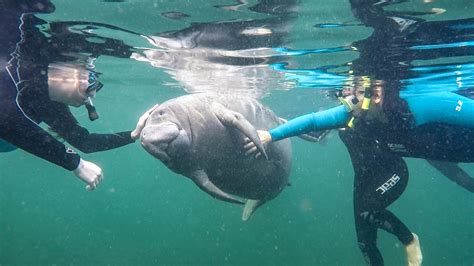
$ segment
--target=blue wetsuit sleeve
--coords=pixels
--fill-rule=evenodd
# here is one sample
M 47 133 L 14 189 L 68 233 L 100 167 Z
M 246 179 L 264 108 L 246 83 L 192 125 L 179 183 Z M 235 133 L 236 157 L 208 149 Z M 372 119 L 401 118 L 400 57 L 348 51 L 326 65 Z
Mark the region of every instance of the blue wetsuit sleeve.
M 332 129 L 343 127 L 349 118 L 349 113 L 345 105 L 342 105 L 326 110 L 301 116 L 291 120 L 286 123 L 279 126 L 269 131 L 273 141 L 277 141 L 286 138 L 299 135 L 313 131 L 316 131 Z

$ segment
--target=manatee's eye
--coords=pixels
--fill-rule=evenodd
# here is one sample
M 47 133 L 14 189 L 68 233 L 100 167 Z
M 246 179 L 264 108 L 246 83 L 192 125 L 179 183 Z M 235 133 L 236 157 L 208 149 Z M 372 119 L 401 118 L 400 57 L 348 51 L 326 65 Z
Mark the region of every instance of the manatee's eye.
M 164 115 L 164 111 L 162 110 L 160 110 L 159 113 L 159 115 L 162 115 L 160 116 Z

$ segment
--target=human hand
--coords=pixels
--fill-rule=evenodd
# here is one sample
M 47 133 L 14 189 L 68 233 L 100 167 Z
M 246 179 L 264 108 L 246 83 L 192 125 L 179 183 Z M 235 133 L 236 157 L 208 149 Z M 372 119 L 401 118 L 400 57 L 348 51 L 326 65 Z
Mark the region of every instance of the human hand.
M 137 140 L 140 136 L 141 132 L 145 126 L 146 122 L 150 115 L 159 105 L 160 104 L 157 104 L 151 108 L 144 113 L 139 119 L 137 123 L 136 127 L 131 133 L 131 137 L 133 140 Z
M 102 170 L 100 167 L 93 163 L 82 159 L 81 158 L 78 166 L 74 171 L 73 169 L 74 174 L 87 184 L 86 188 L 89 192 L 93 190 L 99 185 L 103 178 Z
M 254 142 L 253 142 L 248 138 L 246 138 L 245 141 L 244 147 L 245 151 L 245 155 L 249 156 L 254 155 L 255 155 L 255 159 L 262 155 L 258 150 Z M 269 132 L 264 130 L 257 130 L 257 133 L 261 141 L 265 148 L 272 140 L 271 136 Z

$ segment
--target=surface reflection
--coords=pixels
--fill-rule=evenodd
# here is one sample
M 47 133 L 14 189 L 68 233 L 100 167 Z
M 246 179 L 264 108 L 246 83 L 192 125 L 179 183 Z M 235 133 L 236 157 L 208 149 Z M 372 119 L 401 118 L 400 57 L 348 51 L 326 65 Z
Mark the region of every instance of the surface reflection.
M 156 67 L 163 68 L 190 93 L 203 92 L 213 92 L 245 95 L 260 98 L 272 89 L 286 89 L 280 84 L 281 74 L 267 66 L 277 60 L 279 54 L 272 48 L 281 46 L 287 43 L 287 36 L 291 28 L 291 24 L 295 18 L 296 1 L 262 1 L 256 5 L 249 7 L 249 10 L 263 14 L 271 15 L 271 18 L 229 21 L 221 21 L 209 23 L 197 23 L 185 29 L 151 36 L 151 43 L 155 48 L 133 53 L 131 57 L 139 61 L 147 62 Z M 236 5 L 218 7 L 235 10 L 241 7 L 244 1 L 238 1 Z
M 285 62 L 278 63 L 271 65 L 276 69 L 285 74 L 286 78 L 297 81 L 297 87 L 334 90 L 344 87 L 370 87 L 373 82 L 383 81 L 386 90 L 397 94 L 402 90 L 402 98 L 406 91 L 419 93 L 431 90 L 450 90 L 467 89 L 472 86 L 472 67 L 474 51 L 472 42 L 474 18 L 456 20 L 434 21 L 426 21 L 420 17 L 428 15 L 434 16 L 444 13 L 441 9 L 433 8 L 425 12 L 397 11 L 387 11 L 389 7 L 399 3 L 399 1 L 360 1 L 355 0 L 350 1 L 353 14 L 365 26 L 373 30 L 369 37 L 358 41 L 354 41 L 349 47 L 319 48 L 311 50 L 291 50 L 280 47 L 279 51 L 295 57 L 323 53 L 338 53 L 352 51 L 359 54 L 356 59 L 340 65 L 327 65 L 312 69 L 295 69 L 287 68 Z M 347 26 L 353 27 L 358 24 L 326 24 L 316 24 L 316 28 L 322 25 L 332 25 L 328 29 Z

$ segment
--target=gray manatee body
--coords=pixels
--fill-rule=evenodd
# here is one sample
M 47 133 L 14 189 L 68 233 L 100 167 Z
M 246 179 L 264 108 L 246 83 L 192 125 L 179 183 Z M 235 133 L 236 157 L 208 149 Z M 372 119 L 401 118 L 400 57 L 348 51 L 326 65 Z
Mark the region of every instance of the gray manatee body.
M 215 198 L 234 203 L 243 203 L 240 198 L 246 199 L 243 217 L 246 221 L 253 211 L 263 203 L 276 197 L 288 183 L 288 179 L 291 167 L 291 145 L 289 139 L 271 143 L 265 148 L 261 144 L 255 129 L 262 129 L 267 130 L 281 124 L 280 119 L 269 109 L 252 98 L 224 95 L 208 94 L 203 93 L 183 96 L 165 102 L 152 112 L 141 134 L 141 143 L 145 150 L 160 160 L 172 171 L 190 178 L 203 190 Z M 257 159 L 246 155 L 243 146 L 247 137 L 256 143 L 259 149 L 265 156 L 261 156 Z

